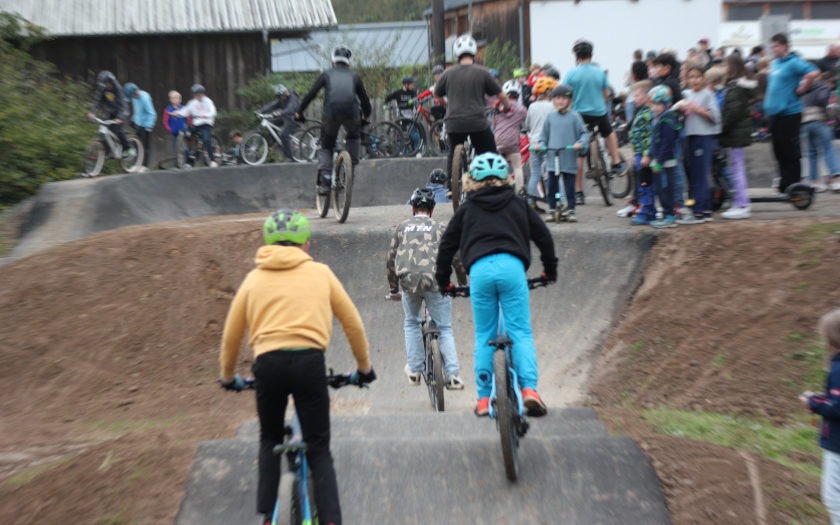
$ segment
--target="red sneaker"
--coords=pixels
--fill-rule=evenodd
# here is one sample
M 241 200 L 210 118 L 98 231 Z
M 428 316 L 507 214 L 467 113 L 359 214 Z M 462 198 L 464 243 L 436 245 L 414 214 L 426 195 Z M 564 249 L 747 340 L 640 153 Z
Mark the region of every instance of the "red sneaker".
M 541 417 L 547 414 L 547 408 L 546 406 L 535 389 L 529 388 L 524 388 L 521 392 L 523 399 L 523 403 L 526 409 L 528 417 Z
M 474 412 L 476 416 L 480 417 L 484 417 L 489 415 L 489 405 L 490 401 L 489 397 L 479 398 Z

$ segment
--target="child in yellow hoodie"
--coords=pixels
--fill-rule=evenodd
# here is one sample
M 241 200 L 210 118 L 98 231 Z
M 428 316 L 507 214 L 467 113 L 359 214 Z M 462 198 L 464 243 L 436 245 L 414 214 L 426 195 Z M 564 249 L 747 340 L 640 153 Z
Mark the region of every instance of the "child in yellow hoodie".
M 266 219 L 263 229 L 266 246 L 260 247 L 255 258 L 256 268 L 248 274 L 234 297 L 225 323 L 220 356 L 222 387 L 232 390 L 242 390 L 246 385 L 234 371 L 242 337 L 247 326 L 255 358 L 253 369 L 260 426 L 259 478 L 257 511 L 265 516 L 265 521 L 270 522 L 275 505 L 280 475 L 280 462 L 272 449 L 283 441 L 285 411 L 289 394 L 293 396 L 313 477 L 315 498 L 321 524 L 341 524 L 341 517 L 336 476 L 329 447 L 330 435 L 329 404 L 324 353 L 332 334 L 333 314 L 338 318 L 348 339 L 358 367 L 350 382 L 369 383 L 376 379 L 369 357 L 366 335 L 359 313 L 341 284 L 327 265 L 315 262 L 309 254 L 311 232 L 308 220 L 299 211 L 279 210 Z

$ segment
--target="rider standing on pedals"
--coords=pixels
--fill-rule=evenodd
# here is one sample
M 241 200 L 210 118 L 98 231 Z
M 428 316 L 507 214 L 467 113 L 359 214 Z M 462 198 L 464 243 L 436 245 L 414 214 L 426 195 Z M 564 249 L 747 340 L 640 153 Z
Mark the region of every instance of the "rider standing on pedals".
M 347 46 L 339 45 L 333 50 L 332 57 L 333 67 L 321 73 L 302 101 L 295 116 L 295 120 L 302 122 L 306 119 L 302 115 L 322 87 L 325 91 L 322 120 L 321 149 L 319 153 L 319 192 L 324 195 L 329 194 L 333 165 L 333 152 L 340 127 L 345 126 L 347 141 L 347 150 L 351 157 L 353 166 L 358 165 L 360 149 L 360 133 L 363 120 L 367 121 L 372 110 L 370 100 L 362 80 L 357 73 L 350 69 L 352 53 Z
M 252 368 L 255 379 L 257 408 L 260 424 L 259 472 L 257 512 L 264 515 L 264 523 L 270 524 L 277 497 L 281 459 L 272 450 L 285 440 L 285 411 L 289 395 L 293 396 L 311 470 L 320 524 L 341 525 L 341 517 L 337 481 L 330 449 L 329 400 L 324 353 L 332 335 L 333 315 L 337 316 L 350 344 L 358 368 L 349 379 L 354 384 L 370 383 L 377 378 L 370 361 L 365 330 L 357 309 L 341 284 L 328 266 L 315 262 L 309 254 L 311 232 L 309 222 L 301 213 L 293 210 L 278 210 L 267 218 L 263 227 L 265 246 L 260 247 L 255 257 L 256 267 L 245 278 L 232 301 L 224 327 L 220 357 L 221 375 L 219 381 L 224 388 L 241 392 L 245 387 L 243 380 L 234 373 L 242 337 L 247 327 L 255 358 Z
M 453 44 L 453 52 L 459 63 L 445 70 L 435 87 L 434 93 L 437 98 L 447 97 L 447 105 L 445 122 L 449 145 L 447 167 L 451 185 L 451 171 L 455 146 L 462 144 L 469 138 L 477 156 L 486 152 L 497 152 L 493 133 L 485 114 L 486 107 L 485 96 L 498 97 L 502 111 L 509 111 L 510 103 L 506 94 L 502 92 L 499 84 L 486 68 L 474 63 L 478 45 L 472 36 L 466 34 L 458 37 Z
M 129 118 L 128 103 L 122 87 L 111 71 L 101 71 L 97 76 L 97 89 L 94 99 L 94 103 L 87 116 L 93 122 L 96 118 L 96 112 L 100 109 L 104 111 L 107 120 L 115 121 L 107 127 L 117 137 L 122 147 L 122 154 L 124 158 L 131 158 L 137 154 L 130 146 L 122 124 Z
M 544 416 L 548 410 L 537 392 L 538 370 L 530 316 L 529 293 L 526 272 L 530 265 L 530 240 L 536 244 L 540 252 L 543 268 L 542 279 L 553 283 L 557 278 L 557 260 L 551 235 L 546 225 L 524 199 L 518 198 L 509 180 L 507 162 L 497 153 L 486 153 L 476 157 L 471 164 L 469 174 L 464 179 L 464 191 L 469 192 L 469 197 L 458 209 L 448 224 L 439 247 L 435 276 L 439 289 L 445 291 L 453 289 L 450 277 L 453 259 L 457 251 L 469 274 L 469 287 L 475 327 L 474 356 L 478 400 L 475 413 L 478 417 L 488 415 L 493 373 L 493 348 L 487 344 L 497 336 L 499 310 L 502 306 L 505 327 L 513 343 L 513 365 L 519 377 L 523 402 L 530 417 Z
M 267 115 L 271 117 L 271 123 L 282 128 L 280 135 L 282 143 L 283 153 L 287 161 L 295 162 L 292 149 L 291 134 L 298 129 L 299 125 L 294 119 L 295 114 L 298 110 L 299 100 L 297 93 L 293 90 L 288 89 L 285 85 L 279 84 L 275 89 L 275 99 L 257 111 L 257 113 Z

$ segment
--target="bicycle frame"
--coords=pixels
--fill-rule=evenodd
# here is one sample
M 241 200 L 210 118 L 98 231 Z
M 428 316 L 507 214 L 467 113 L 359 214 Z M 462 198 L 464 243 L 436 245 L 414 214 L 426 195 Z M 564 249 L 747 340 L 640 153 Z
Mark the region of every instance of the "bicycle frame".
M 122 146 L 114 133 L 107 127 L 114 122 L 98 119 L 95 120 L 99 124 L 98 133 L 103 141 L 106 145 L 110 154 L 115 158 L 119 158 L 122 153 Z
M 313 525 L 312 507 L 309 495 L 309 467 L 306 452 L 307 448 L 302 439 L 302 432 L 297 414 L 293 410 L 290 424 L 287 428 L 287 434 L 290 438 L 283 444 L 274 447 L 275 454 L 287 454 L 290 466 L 295 475 L 295 481 L 298 486 L 298 493 L 301 497 L 300 501 L 301 521 L 302 525 Z M 278 499 L 276 503 L 271 523 L 276 523 L 280 516 L 282 502 Z

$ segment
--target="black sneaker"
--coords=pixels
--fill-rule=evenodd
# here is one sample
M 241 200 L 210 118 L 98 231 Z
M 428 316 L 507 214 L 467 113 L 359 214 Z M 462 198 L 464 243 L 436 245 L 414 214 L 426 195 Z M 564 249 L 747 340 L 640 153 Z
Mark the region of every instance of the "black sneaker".
M 576 205 L 585 205 L 585 197 L 583 192 L 578 190 L 575 194 Z
M 318 191 L 319 195 L 329 195 L 331 190 L 331 186 L 328 184 L 324 185 L 319 185 Z

